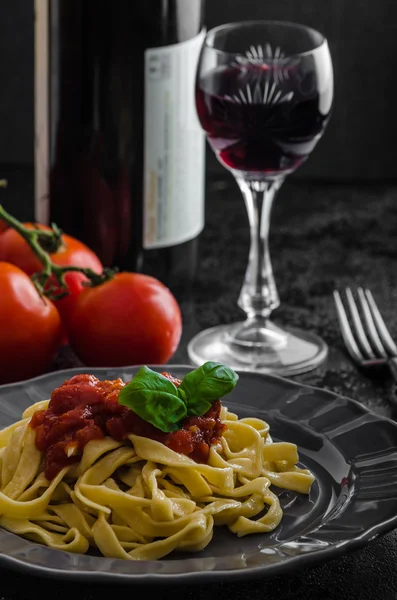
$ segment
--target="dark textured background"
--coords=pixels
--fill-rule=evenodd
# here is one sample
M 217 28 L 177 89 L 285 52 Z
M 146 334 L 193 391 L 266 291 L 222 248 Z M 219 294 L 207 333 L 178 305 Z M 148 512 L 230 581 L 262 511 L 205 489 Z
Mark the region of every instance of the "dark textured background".
M 323 178 L 341 180 L 366 179 L 396 179 L 395 158 L 395 140 L 397 132 L 397 112 L 395 108 L 395 85 L 397 66 L 397 3 L 393 0 L 334 0 L 330 1 L 320 0 L 234 0 L 228 3 L 224 0 L 207 0 L 207 27 L 230 21 L 261 18 L 291 20 L 312 26 L 323 32 L 329 41 L 335 67 L 335 111 L 326 135 L 309 161 L 293 176 L 297 178 Z M 33 156 L 33 0 L 1 0 L 0 5 L 0 163 L 32 164 Z M 222 169 L 209 153 L 209 170 Z

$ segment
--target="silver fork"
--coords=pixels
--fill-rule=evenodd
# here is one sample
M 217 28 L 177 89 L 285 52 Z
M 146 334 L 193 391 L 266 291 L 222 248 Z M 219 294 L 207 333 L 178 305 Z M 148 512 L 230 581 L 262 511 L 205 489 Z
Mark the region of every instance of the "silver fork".
M 353 327 L 351 327 L 340 292 L 334 290 L 334 298 L 339 326 L 347 351 L 357 364 L 370 375 L 372 371 L 384 365 L 388 367 L 393 378 L 397 382 L 397 348 L 387 328 L 370 290 L 358 288 L 357 292 L 359 309 L 350 288 L 346 288 L 345 292 L 347 304 Z

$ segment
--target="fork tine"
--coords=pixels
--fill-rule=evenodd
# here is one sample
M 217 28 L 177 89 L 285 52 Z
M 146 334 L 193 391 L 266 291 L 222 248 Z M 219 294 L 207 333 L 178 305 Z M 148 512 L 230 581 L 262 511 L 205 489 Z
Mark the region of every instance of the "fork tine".
M 387 359 L 387 354 L 382 344 L 377 331 L 369 306 L 367 299 L 362 288 L 358 288 L 357 290 L 362 310 L 368 333 L 370 339 L 373 347 L 380 356 Z
M 361 320 L 352 292 L 350 288 L 345 288 L 346 295 L 350 310 L 353 323 L 357 338 L 362 350 L 368 359 L 374 359 L 375 357 L 374 353 L 369 343 L 363 326 Z
M 339 292 L 335 289 L 333 293 L 335 303 L 338 320 L 341 334 L 345 343 L 346 348 L 354 360 L 359 363 L 363 362 L 364 358 L 359 349 L 355 341 Z
M 385 324 L 380 312 L 378 308 L 371 292 L 369 289 L 365 289 L 364 292 L 370 308 L 374 322 L 376 326 L 378 334 L 385 349 L 393 356 L 397 356 L 397 347 L 392 338 Z

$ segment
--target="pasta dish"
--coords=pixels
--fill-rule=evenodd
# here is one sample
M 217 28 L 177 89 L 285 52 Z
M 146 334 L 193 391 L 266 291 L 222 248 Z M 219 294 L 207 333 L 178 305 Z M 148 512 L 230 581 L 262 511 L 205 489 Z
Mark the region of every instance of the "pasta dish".
M 298 467 L 299 458 L 296 445 L 288 442 L 273 442 L 266 422 L 258 418 L 240 418 L 221 403 L 219 398 L 235 386 L 238 376 L 222 365 L 207 363 L 181 381 L 168 373 L 158 374 L 144 366 L 129 384 L 120 380 L 100 381 L 92 375 L 76 375 L 52 392 L 51 399 L 38 402 L 25 410 L 20 420 L 0 432 L 0 527 L 55 549 L 84 554 L 92 547 L 105 556 L 133 560 L 156 560 L 176 550 L 186 552 L 198 551 L 209 545 L 216 526 L 226 526 L 237 536 L 272 532 L 282 520 L 282 508 L 271 486 L 308 494 L 314 478 L 310 471 Z

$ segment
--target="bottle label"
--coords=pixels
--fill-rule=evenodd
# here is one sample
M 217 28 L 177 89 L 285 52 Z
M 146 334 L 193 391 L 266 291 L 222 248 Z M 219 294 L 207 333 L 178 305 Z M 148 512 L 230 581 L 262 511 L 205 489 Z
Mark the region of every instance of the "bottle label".
M 149 49 L 145 52 L 145 124 L 143 235 L 143 247 L 147 249 L 170 246 L 185 242 L 197 236 L 204 227 L 204 185 L 205 163 L 205 139 L 196 114 L 194 93 L 196 72 L 199 55 L 205 36 L 205 30 L 198 35 L 185 42 L 164 47 Z

